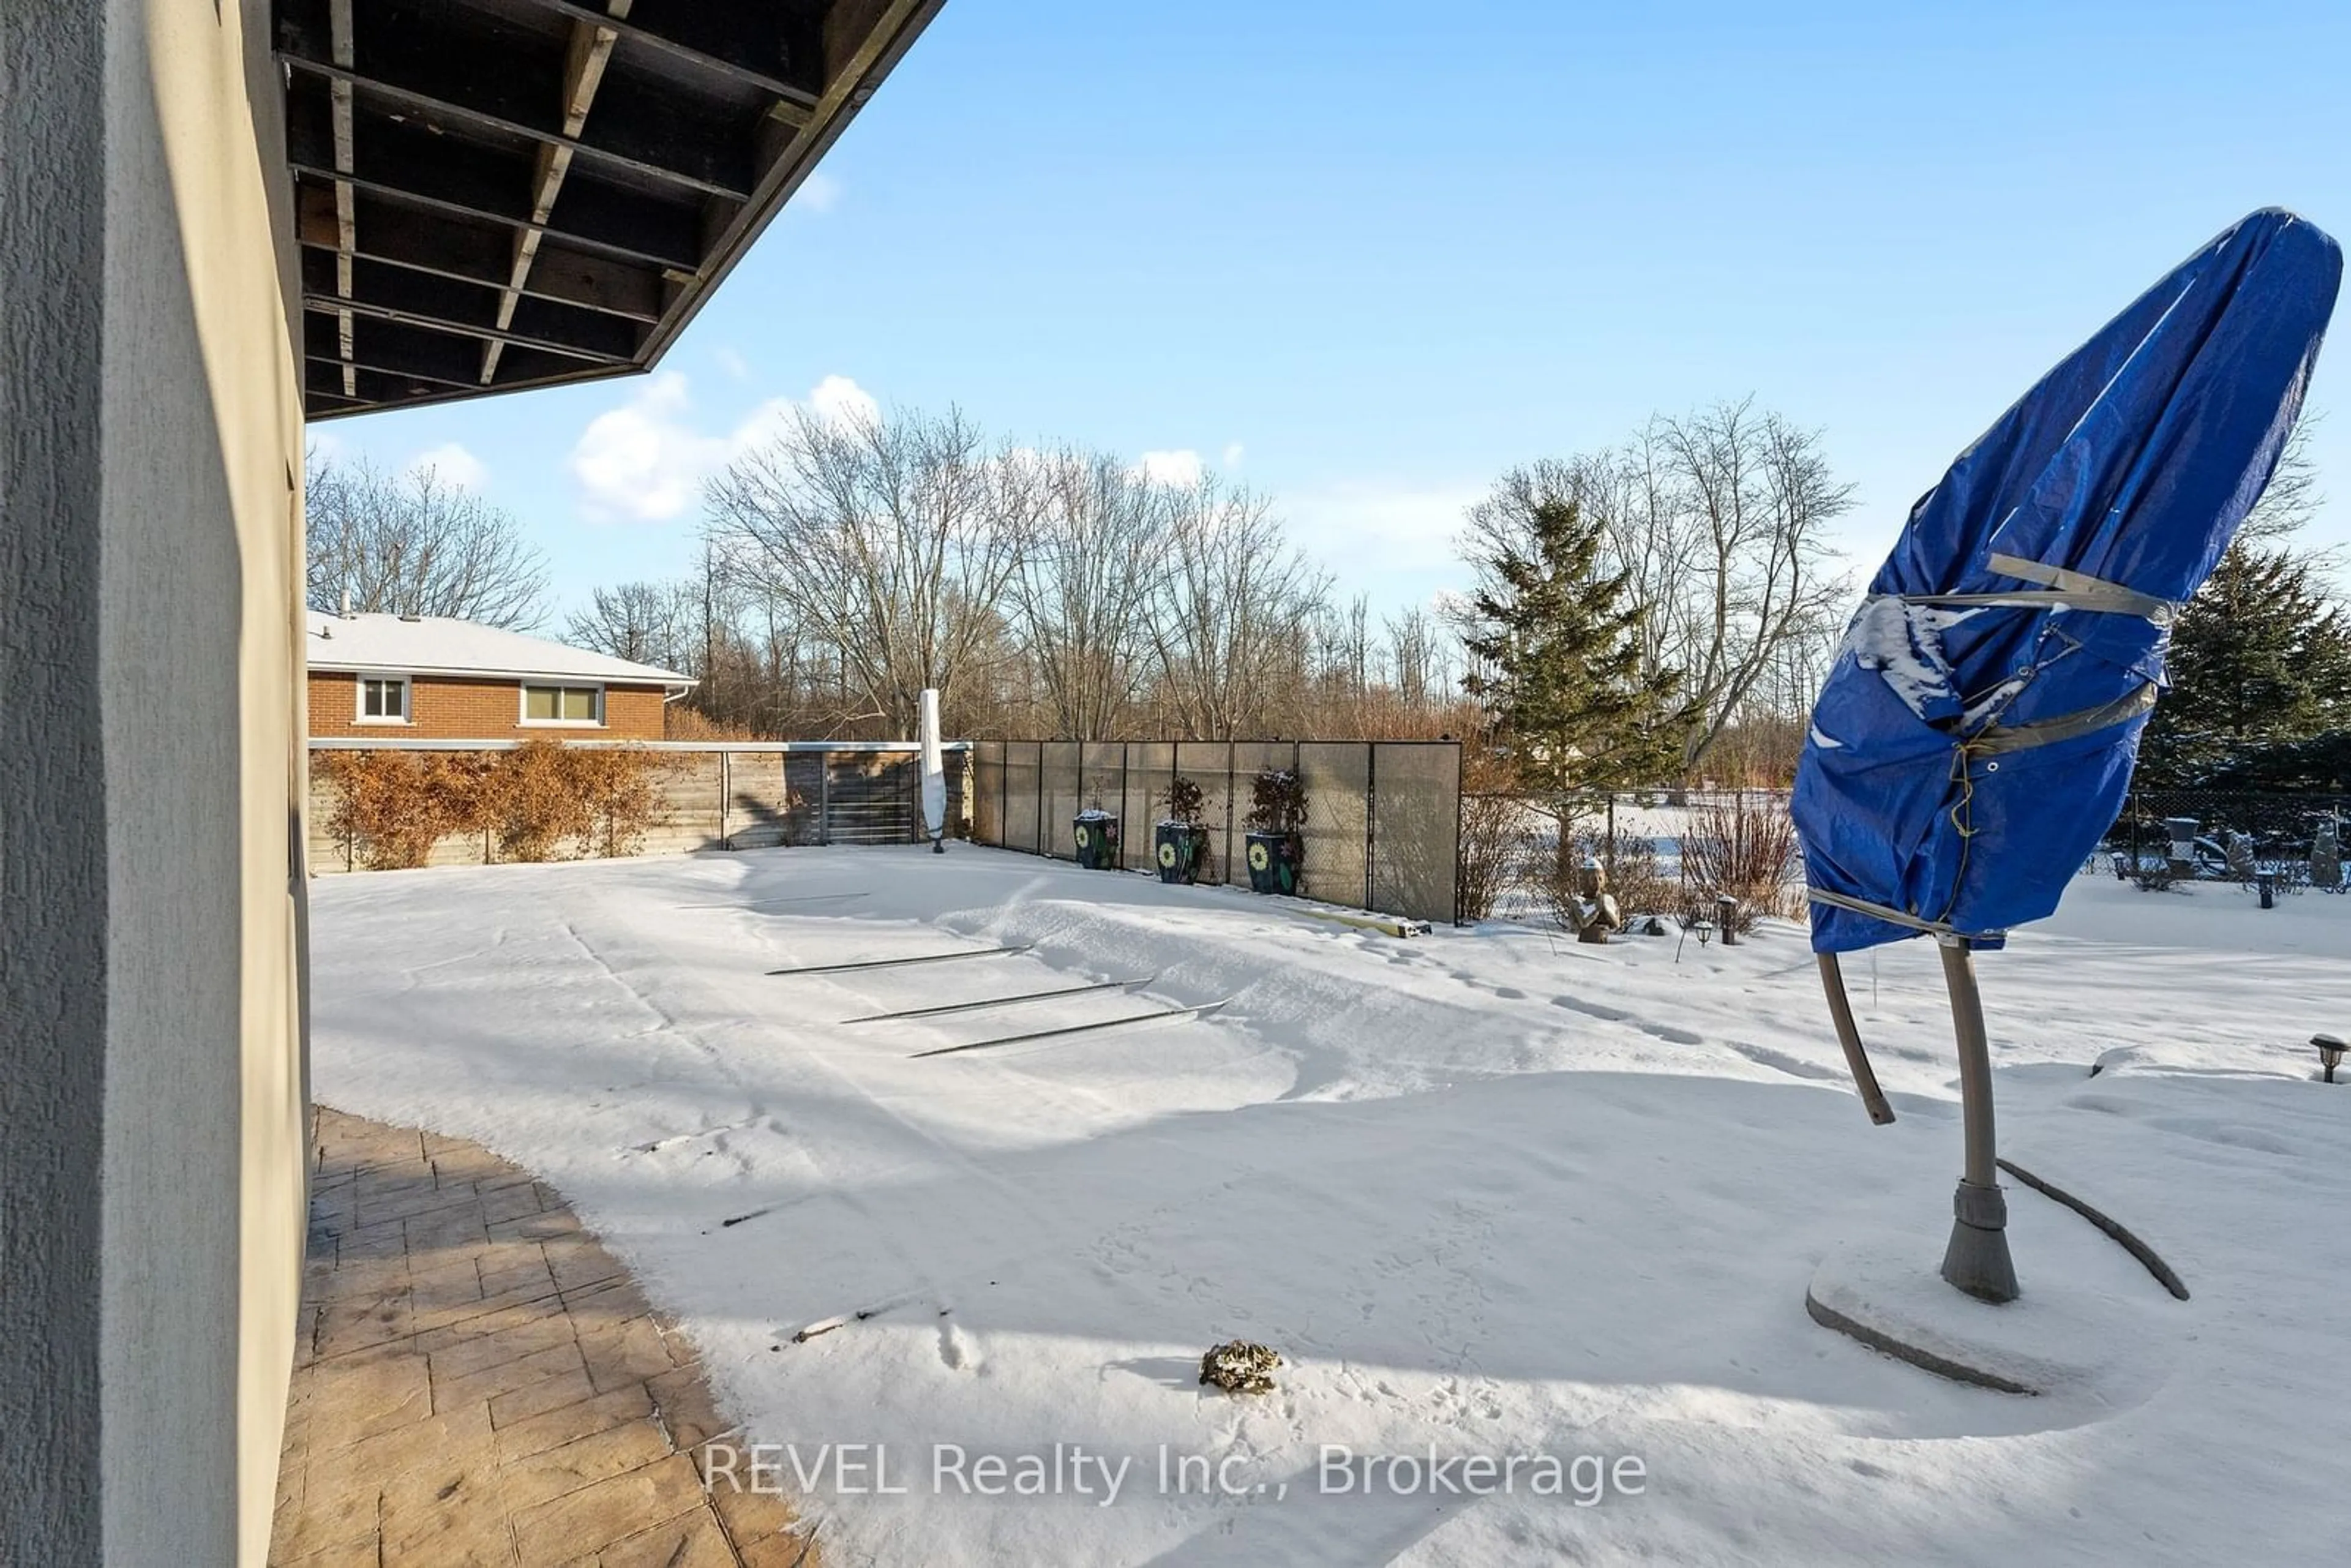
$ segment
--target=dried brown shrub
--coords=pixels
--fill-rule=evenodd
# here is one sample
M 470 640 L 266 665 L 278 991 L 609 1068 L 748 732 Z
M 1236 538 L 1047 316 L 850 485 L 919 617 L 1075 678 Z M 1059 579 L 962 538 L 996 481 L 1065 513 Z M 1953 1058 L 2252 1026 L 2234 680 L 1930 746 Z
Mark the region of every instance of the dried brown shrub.
M 667 704 L 664 710 L 664 739 L 675 741 L 695 740 L 726 742 L 757 740 L 763 737 L 747 726 L 714 718 L 679 701 Z
M 537 737 L 499 757 L 486 778 L 481 815 L 485 826 L 496 832 L 502 853 L 513 860 L 536 862 L 553 859 L 567 840 L 580 855 L 632 853 L 640 844 L 655 804 L 649 755 L 633 749 L 571 747 Z
M 334 801 L 325 823 L 329 831 L 352 842 L 360 863 L 370 869 L 406 869 L 425 865 L 435 844 L 444 836 L 471 828 L 476 821 L 484 765 L 473 755 L 387 751 L 328 751 L 315 756 L 312 767 L 334 787 Z
M 595 837 L 601 838 L 601 853 L 608 857 L 632 854 L 639 850 L 658 802 L 655 787 L 656 759 L 650 755 L 633 748 L 573 751 L 576 784 L 593 818 Z M 581 840 L 583 853 L 593 850 L 591 840 Z
M 540 737 L 507 752 L 335 751 L 318 754 L 313 765 L 334 790 L 326 826 L 354 843 L 360 863 L 371 870 L 423 866 L 438 841 L 456 833 L 489 833 L 505 857 L 527 862 L 550 860 L 568 840 L 580 855 L 632 853 L 640 845 L 657 803 L 651 756 L 630 748 L 572 748 Z

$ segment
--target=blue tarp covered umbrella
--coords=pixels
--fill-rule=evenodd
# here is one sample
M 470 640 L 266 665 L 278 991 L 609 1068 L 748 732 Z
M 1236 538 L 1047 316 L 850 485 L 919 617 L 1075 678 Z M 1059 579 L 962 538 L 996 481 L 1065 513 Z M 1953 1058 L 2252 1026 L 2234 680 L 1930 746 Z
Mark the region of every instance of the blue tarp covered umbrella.
M 1970 1294 L 2002 1301 L 2017 1295 L 1994 1161 L 1990 1069 L 1970 950 L 2001 946 L 2009 927 L 2052 914 L 2066 883 L 2118 814 L 2158 691 L 2174 612 L 2200 587 L 2270 478 L 2295 418 L 2335 298 L 2342 263 L 2335 241 L 2294 214 L 2268 209 L 2250 215 L 2195 253 L 2041 380 L 1963 455 L 1913 509 L 1892 554 L 1873 580 L 1815 706 L 1792 797 L 1813 908 L 1813 936 L 1839 1035 L 1873 1120 L 1893 1120 L 1860 1047 L 1836 955 L 1927 934 L 1940 943 L 1959 1038 L 1968 1152 L 1944 1276 Z

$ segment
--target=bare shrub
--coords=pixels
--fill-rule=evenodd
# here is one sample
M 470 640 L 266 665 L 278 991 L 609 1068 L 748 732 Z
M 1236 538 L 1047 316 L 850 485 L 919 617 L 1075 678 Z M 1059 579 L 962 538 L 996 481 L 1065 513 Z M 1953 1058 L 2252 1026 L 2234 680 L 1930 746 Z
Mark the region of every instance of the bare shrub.
M 1535 836 L 1523 803 L 1515 793 L 1515 774 L 1507 759 L 1482 747 L 1469 746 L 1462 751 L 1458 898 L 1460 917 L 1468 921 L 1488 918 L 1503 892 L 1510 886 L 1535 850 Z
M 1806 913 L 1801 887 L 1794 885 L 1799 849 L 1792 821 L 1782 800 L 1771 795 L 1741 796 L 1693 807 L 1681 839 L 1683 882 L 1705 904 L 1725 894 L 1737 900 L 1736 929 L 1744 933 L 1765 915 L 1801 919 Z
M 762 737 L 744 725 L 714 718 L 680 702 L 666 705 L 664 711 L 664 738 L 672 741 L 701 741 L 731 742 L 758 740 Z

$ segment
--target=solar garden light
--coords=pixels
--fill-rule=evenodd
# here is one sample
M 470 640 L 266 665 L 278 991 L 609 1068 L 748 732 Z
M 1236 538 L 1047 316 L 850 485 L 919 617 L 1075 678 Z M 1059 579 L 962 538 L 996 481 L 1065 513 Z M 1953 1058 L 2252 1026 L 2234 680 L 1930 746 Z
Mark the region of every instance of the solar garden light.
M 2259 906 L 2265 910 L 2273 908 L 2275 874 L 2273 871 L 2264 869 L 2257 872 L 2255 880 L 2259 899 Z
M 1715 901 L 1718 924 L 1726 947 L 1737 945 L 1737 924 L 1738 902 L 1731 894 L 1719 894 Z
M 2346 1042 L 2335 1036 L 2322 1033 L 2313 1037 L 2311 1043 L 2317 1048 L 2321 1060 L 2325 1082 L 2331 1083 L 2335 1082 L 2335 1071 L 2341 1062 L 2347 1048 Z

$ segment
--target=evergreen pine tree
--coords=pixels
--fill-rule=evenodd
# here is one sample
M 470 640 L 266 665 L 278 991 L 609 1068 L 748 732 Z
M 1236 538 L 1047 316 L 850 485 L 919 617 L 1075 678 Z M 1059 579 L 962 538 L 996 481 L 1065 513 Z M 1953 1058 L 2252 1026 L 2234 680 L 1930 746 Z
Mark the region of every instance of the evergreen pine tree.
M 1646 607 L 1624 601 L 1627 576 L 1599 574 L 1604 531 L 1571 501 L 1547 498 L 1533 507 L 1525 540 L 1500 544 L 1478 562 L 1482 586 L 1473 600 L 1464 638 L 1474 669 L 1463 684 L 1491 715 L 1498 740 L 1509 748 L 1523 789 L 1555 795 L 1658 782 L 1677 773 L 1694 712 L 1682 695 L 1679 672 L 1646 668 L 1638 633 Z
M 2262 753 L 2351 726 L 2351 618 L 2319 574 L 2317 559 L 2305 552 L 2241 538 L 2228 550 L 2200 593 L 2182 610 L 2174 628 L 2167 666 L 2172 688 L 2161 699 L 2142 742 L 2141 782 L 2160 788 L 2201 784 Z

